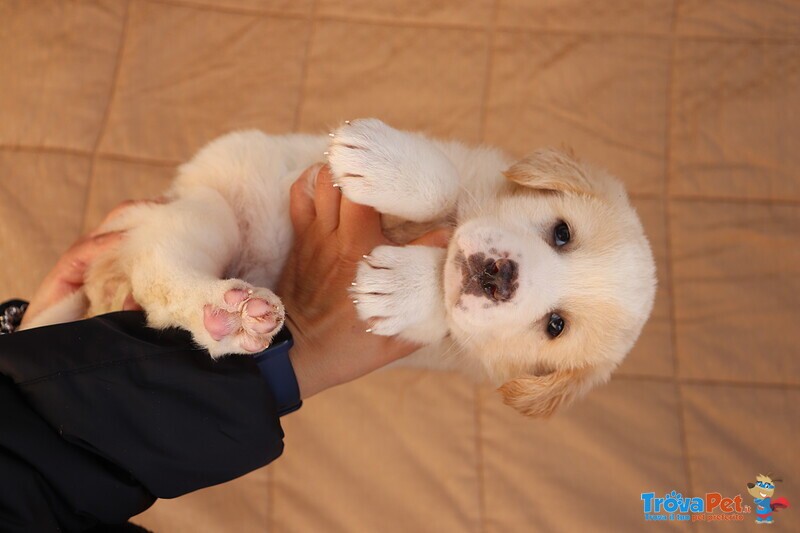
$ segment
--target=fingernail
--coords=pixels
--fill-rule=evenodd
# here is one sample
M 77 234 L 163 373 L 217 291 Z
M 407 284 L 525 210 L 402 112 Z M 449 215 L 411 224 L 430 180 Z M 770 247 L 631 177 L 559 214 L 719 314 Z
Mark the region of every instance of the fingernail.
M 320 167 L 318 172 L 321 173 L 331 174 L 330 173 L 330 168 L 326 163 L 322 163 Z
M 306 175 L 306 181 L 311 184 L 315 185 L 319 175 L 324 165 L 323 163 L 316 163 L 304 172 L 301 176 Z
M 101 243 L 107 240 L 114 238 L 121 237 L 125 236 L 126 232 L 123 230 L 116 231 L 112 231 L 99 234 L 92 237 L 95 242 Z

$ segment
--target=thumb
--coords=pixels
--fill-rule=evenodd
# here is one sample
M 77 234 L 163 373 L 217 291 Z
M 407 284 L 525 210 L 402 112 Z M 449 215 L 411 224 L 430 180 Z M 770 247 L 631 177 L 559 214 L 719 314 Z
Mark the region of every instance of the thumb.
M 428 246 L 446 248 L 452 235 L 452 228 L 442 228 L 427 233 L 411 242 L 407 244 L 412 245 Z

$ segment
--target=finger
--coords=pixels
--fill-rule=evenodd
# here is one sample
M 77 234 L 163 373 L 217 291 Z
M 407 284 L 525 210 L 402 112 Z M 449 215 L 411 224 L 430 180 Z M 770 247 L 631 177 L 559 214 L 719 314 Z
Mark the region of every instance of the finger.
M 380 362 L 382 366 L 407 356 L 424 347 L 424 345 L 405 340 L 398 337 L 386 338 L 386 344 L 384 349 L 381 354 L 383 361 Z
M 331 174 L 330 167 L 325 164 L 320 170 L 317 176 L 317 180 L 315 190 L 315 207 L 317 220 L 325 230 L 332 231 L 337 228 L 339 221 L 339 210 L 341 195 L 339 189 L 334 187 Z
M 76 286 L 83 285 L 86 269 L 100 254 L 118 245 L 125 236 L 125 232 L 110 232 L 94 236 L 79 242 L 64 254 L 56 266 L 53 275 L 61 282 Z
M 134 299 L 132 294 L 128 294 L 123 303 L 122 310 L 127 311 L 139 311 L 144 310 Z
M 296 234 L 300 235 L 304 233 L 316 217 L 316 212 L 313 199 L 310 194 L 311 190 L 309 185 L 316 177 L 320 170 L 321 165 L 314 165 L 303 172 L 292 185 L 290 191 L 290 215 L 292 224 Z
M 353 202 L 343 196 L 340 204 L 338 233 L 341 241 L 352 243 L 362 243 L 370 250 L 380 244 L 389 243 L 382 234 L 381 216 L 374 208 Z
M 434 247 L 446 248 L 452 235 L 452 229 L 448 228 L 442 228 L 430 232 L 420 237 L 409 243 L 411 245 L 431 246 Z

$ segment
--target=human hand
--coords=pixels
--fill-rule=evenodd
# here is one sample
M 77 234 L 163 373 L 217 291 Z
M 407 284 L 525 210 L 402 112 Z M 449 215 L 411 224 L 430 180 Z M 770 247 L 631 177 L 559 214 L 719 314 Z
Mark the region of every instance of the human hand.
M 118 216 L 126 209 L 141 201 L 126 201 L 114 208 L 106 217 L 97 229 L 80 238 L 60 257 L 55 266 L 41 283 L 30 301 L 20 326 L 22 328 L 31 323 L 38 315 L 77 291 L 84 285 L 86 272 L 97 257 L 107 250 L 112 249 L 120 244 L 125 235 L 124 231 L 103 232 L 99 231 L 107 223 Z M 129 294 L 123 306 L 123 310 L 137 310 L 141 309 Z M 68 320 L 79 320 L 84 316 L 72 316 Z
M 355 276 L 358 261 L 377 246 L 394 244 L 383 235 L 379 215 L 373 208 L 353 203 L 342 196 L 338 188 L 334 188 L 329 168 L 325 165 L 319 170 L 313 199 L 306 193 L 308 180 L 312 179 L 318 167 L 307 169 L 293 185 L 291 191 L 291 218 L 295 233 L 295 241 L 277 290 L 287 311 L 287 326 L 293 334 L 295 344 L 290 354 L 302 398 L 307 398 L 325 389 L 357 378 L 415 351 L 420 346 L 397 338 L 378 336 L 366 332 L 367 325 L 359 320 L 348 291 Z M 449 230 L 436 230 L 409 244 L 445 247 L 450 234 Z

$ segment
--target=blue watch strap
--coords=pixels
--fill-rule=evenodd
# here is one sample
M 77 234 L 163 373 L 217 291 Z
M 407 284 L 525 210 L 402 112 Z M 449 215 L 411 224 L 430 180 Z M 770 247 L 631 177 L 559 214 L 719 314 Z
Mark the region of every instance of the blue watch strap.
M 276 401 L 279 416 L 283 416 L 299 409 L 302 405 L 298 383 L 288 352 L 293 345 L 293 338 L 288 328 L 284 326 L 280 332 L 274 337 L 271 346 L 254 357 L 256 363 L 262 375 L 267 382 Z

